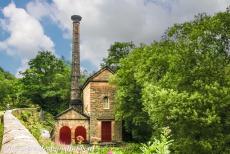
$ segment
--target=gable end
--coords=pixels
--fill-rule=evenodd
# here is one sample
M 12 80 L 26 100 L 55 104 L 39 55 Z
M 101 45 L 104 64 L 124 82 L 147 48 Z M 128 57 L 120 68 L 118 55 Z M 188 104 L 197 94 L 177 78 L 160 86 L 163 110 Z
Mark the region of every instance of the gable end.
M 68 109 L 64 111 L 56 116 L 55 117 L 56 120 L 71 120 L 69 119 L 74 120 L 88 120 L 89 118 L 88 116 L 82 113 L 79 113 L 78 111 L 71 107 L 71 108 Z
M 111 73 L 111 74 L 115 74 L 114 73 L 108 66 L 106 66 L 104 67 L 97 72 L 93 74 L 93 75 L 89 77 L 83 85 L 82 88 L 83 91 L 84 89 L 88 84 L 90 82 L 108 82 L 108 78 L 107 80 L 105 76 L 105 78 L 101 78 L 99 77 L 103 72 L 107 71 Z

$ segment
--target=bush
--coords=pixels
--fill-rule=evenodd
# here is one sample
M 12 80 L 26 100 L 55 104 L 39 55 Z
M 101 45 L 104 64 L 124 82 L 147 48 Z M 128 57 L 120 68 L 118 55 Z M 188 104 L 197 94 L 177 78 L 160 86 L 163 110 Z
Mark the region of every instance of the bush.
M 134 143 L 125 143 L 125 144 L 118 147 L 112 147 L 106 146 L 104 147 L 96 146 L 93 151 L 90 152 L 90 154 L 111 154 L 109 153 L 114 154 L 138 154 L 142 153 L 140 149 L 140 144 Z
M 127 144 L 123 147 L 121 147 L 124 154 L 128 154 L 132 153 L 133 154 L 137 154 L 141 153 L 140 146 L 140 144 L 134 143 L 129 143 Z
M 165 129 L 164 127 L 160 136 L 160 139 L 156 139 L 155 137 L 153 142 L 151 142 L 151 141 L 146 144 L 142 144 L 141 151 L 145 154 L 170 154 L 169 146 L 172 144 L 173 140 L 170 140 L 170 131 L 171 131 L 170 129 L 166 127 Z

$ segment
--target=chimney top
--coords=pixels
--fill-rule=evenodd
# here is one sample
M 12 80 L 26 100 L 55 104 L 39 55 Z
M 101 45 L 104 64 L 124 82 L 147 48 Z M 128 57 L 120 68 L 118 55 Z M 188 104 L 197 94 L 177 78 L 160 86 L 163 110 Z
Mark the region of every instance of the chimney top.
M 79 15 L 72 15 L 71 18 L 72 21 L 75 22 L 79 23 L 81 21 L 82 17 Z

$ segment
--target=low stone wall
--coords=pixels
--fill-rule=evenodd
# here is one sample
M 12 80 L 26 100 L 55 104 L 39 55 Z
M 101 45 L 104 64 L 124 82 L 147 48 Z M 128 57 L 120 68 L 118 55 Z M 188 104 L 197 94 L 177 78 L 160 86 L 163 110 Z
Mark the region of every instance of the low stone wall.
M 1 154 L 47 154 L 47 152 L 40 146 L 38 142 L 34 137 L 16 117 L 12 115 L 12 110 L 7 110 L 4 115 L 4 131 L 2 145 Z

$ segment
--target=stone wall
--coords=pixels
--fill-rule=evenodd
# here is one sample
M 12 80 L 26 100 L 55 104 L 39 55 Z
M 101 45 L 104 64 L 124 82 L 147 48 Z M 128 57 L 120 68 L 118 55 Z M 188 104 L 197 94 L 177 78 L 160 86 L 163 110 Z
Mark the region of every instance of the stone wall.
M 89 84 L 84 88 L 83 93 L 83 100 L 84 110 L 83 110 L 85 114 L 90 114 L 90 85 Z
M 109 84 L 108 80 L 109 78 L 112 74 L 109 70 L 104 70 L 98 75 L 93 78 L 91 82 L 88 83 L 87 88 L 89 85 L 90 89 L 90 100 L 90 137 L 96 137 L 101 138 L 101 122 L 104 121 L 111 121 L 112 123 L 112 141 L 118 141 L 118 142 L 122 141 L 122 127 L 121 122 L 117 121 L 115 121 L 115 97 L 114 99 L 115 93 L 115 86 Z M 103 99 L 105 96 L 108 97 L 109 101 L 109 109 L 104 109 L 103 106 Z
M 12 115 L 12 111 L 11 110 L 7 110 L 4 115 L 4 131 L 2 145 L 1 154 L 47 154 L 47 152 L 40 146 L 38 142 L 33 136 L 21 123 L 17 118 Z
M 60 144 L 59 139 L 59 135 L 60 135 L 58 130 L 59 130 L 64 126 L 68 126 L 70 128 L 71 132 L 71 143 L 73 143 L 74 145 L 75 141 L 75 131 L 78 126 L 83 126 L 86 130 L 86 140 L 89 141 L 89 132 L 88 134 L 89 126 L 89 121 L 85 120 L 58 120 L 55 127 L 55 130 L 57 130 L 55 133 L 55 143 Z
M 100 70 L 98 75 L 93 78 L 93 81 L 108 81 L 112 74 L 109 70 L 105 68 L 105 69 Z
M 77 127 L 79 126 L 83 126 L 86 130 L 86 140 L 89 141 L 89 131 L 88 133 L 89 127 L 89 119 L 86 117 L 77 112 L 72 108 L 70 108 L 56 118 L 57 121 L 55 125 L 55 129 L 54 135 L 55 139 L 55 143 L 60 143 L 59 139 L 60 137 L 60 132 L 59 132 L 62 127 L 65 126 L 69 127 L 71 131 L 71 143 L 75 143 L 75 132 Z
M 115 93 L 115 86 L 111 85 L 108 81 L 113 72 L 105 68 L 101 70 L 90 78 L 85 85 L 83 89 L 84 113 L 79 113 L 70 108 L 63 112 L 59 114 L 56 118 L 57 122 L 56 123 L 54 135 L 56 143 L 59 143 L 59 138 L 60 138 L 59 134 L 60 129 L 64 126 L 68 126 L 70 128 L 71 132 L 72 143 L 74 143 L 75 137 L 75 131 L 78 126 L 83 126 L 86 130 L 87 137 L 86 135 L 87 141 L 91 142 L 93 137 L 101 138 L 101 125 L 102 121 L 111 121 L 112 127 L 112 141 L 118 142 L 122 141 L 122 127 L 121 122 L 115 120 L 115 103 L 114 99 Z M 108 98 L 110 104 L 108 109 L 104 109 L 103 104 L 104 97 Z
M 96 118 L 101 119 L 114 119 L 115 117 L 115 108 L 114 103 L 115 87 L 111 86 L 108 82 L 91 82 L 90 85 L 90 93 L 91 109 L 91 113 L 92 113 L 96 114 Z M 109 103 L 109 109 L 104 109 L 103 106 L 103 101 L 104 97 L 108 97 Z

